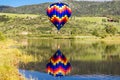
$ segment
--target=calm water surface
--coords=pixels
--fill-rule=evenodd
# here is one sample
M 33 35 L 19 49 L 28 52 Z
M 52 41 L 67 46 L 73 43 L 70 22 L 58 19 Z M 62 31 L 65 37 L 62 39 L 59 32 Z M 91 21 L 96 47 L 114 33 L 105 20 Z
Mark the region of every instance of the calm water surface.
M 31 55 L 34 57 L 34 61 L 30 62 L 26 64 L 21 62 L 20 67 L 20 69 L 31 70 L 43 72 L 46 72 L 46 65 L 51 56 L 53 56 L 56 51 L 57 51 L 59 45 L 61 51 L 67 58 L 70 62 L 72 66 L 72 73 L 71 71 L 70 75 L 92 75 L 97 74 L 112 75 L 116 75 L 120 76 L 120 43 L 106 42 L 87 40 L 88 41 L 83 40 L 79 40 L 61 39 L 22 39 L 18 41 L 22 44 L 21 45 L 19 48 L 23 51 L 24 54 Z

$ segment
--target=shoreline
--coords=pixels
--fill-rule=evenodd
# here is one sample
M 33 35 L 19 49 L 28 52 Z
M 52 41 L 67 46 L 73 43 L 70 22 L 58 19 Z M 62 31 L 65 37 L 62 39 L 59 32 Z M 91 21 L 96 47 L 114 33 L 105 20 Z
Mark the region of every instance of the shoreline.
M 35 35 L 20 35 L 20 36 L 18 36 L 15 38 L 15 40 L 19 40 L 20 37 L 21 39 L 49 39 L 49 40 L 54 40 L 55 38 L 57 40 L 63 39 L 63 40 L 74 40 L 74 41 L 91 41 L 91 42 L 94 42 L 95 41 L 95 42 L 100 42 L 101 41 L 101 42 L 110 43 L 112 42 L 112 43 L 117 43 L 118 44 L 120 43 L 120 36 L 118 35 L 117 36 L 108 36 L 109 37 L 101 38 L 101 37 L 96 37 L 96 36 L 67 36 L 67 35 L 58 35 L 58 36 L 57 35 L 39 35 L 39 36 L 36 35 L 36 36 Z M 13 36 L 11 36 L 13 38 Z M 14 37 L 15 37 L 15 36 Z
M 32 57 L 21 53 L 20 50 L 14 47 L 16 45 L 15 41 L 8 39 L 4 40 L 6 41 L 0 41 L 0 53 L 1 51 L 0 56 L 0 62 L 1 60 L 0 65 L 0 80 L 25 80 L 25 78 L 20 74 L 18 70 L 20 60 L 21 61 L 26 62 L 30 62 L 28 61 L 32 60 Z

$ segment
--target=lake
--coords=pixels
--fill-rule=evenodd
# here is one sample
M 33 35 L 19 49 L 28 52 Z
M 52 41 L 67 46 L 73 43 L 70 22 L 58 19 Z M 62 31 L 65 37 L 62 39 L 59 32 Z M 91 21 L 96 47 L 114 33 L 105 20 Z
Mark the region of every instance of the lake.
M 21 62 L 19 67 L 20 69 L 36 71 L 46 73 L 46 65 L 49 61 L 49 60 L 54 54 L 58 49 L 59 46 L 60 50 L 66 57 L 71 64 L 72 66 L 72 70 L 69 76 L 76 75 L 106 75 L 119 76 L 120 74 L 120 43 L 108 41 L 107 42 L 101 41 L 88 40 L 74 39 L 40 39 L 37 38 L 33 39 L 22 39 L 18 41 L 21 43 L 21 46 L 19 46 L 19 50 L 20 48 L 24 54 L 31 55 L 34 57 L 34 60 L 26 64 L 26 63 Z

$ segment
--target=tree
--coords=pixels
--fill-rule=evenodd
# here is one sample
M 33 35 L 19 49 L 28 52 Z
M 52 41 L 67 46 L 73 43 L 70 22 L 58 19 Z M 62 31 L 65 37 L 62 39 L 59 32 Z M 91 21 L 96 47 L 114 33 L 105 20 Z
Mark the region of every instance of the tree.
M 106 24 L 105 27 L 106 25 L 105 30 L 108 34 L 116 35 L 114 34 L 117 33 L 117 29 L 112 25 L 110 25 Z

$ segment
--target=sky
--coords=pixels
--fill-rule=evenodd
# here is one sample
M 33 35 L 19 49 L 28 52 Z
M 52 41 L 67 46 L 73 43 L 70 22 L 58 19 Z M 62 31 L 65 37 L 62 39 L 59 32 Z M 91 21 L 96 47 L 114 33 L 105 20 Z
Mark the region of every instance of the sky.
M 0 0 L 0 5 L 4 5 L 13 6 L 13 7 L 25 5 L 36 4 L 47 2 L 52 2 L 56 0 Z
M 0 0 L 0 5 L 4 5 L 16 7 L 18 6 L 27 5 L 36 4 L 48 2 L 61 1 L 59 0 Z M 86 1 L 111 1 L 109 0 L 83 0 Z M 77 0 L 80 1 L 82 0 Z
M 76 0 L 79 1 L 113 1 L 111 0 Z

